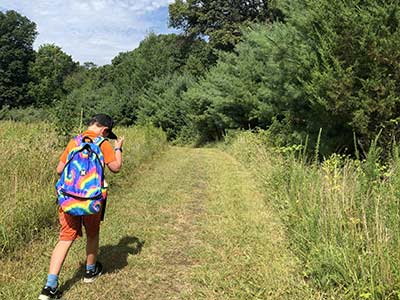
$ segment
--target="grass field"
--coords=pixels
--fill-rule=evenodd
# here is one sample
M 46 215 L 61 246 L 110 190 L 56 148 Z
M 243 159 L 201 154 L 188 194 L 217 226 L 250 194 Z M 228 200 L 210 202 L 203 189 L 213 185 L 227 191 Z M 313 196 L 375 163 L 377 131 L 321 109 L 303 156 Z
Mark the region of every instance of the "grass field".
M 106 273 L 93 284 L 86 284 L 82 282 L 85 247 L 85 239 L 79 239 L 71 249 L 61 274 L 61 288 L 64 292 L 64 299 L 74 300 L 83 299 L 142 299 L 163 300 L 167 299 L 244 300 L 272 299 L 276 300 L 299 299 L 318 299 L 303 279 L 299 263 L 290 251 L 280 220 L 263 202 L 263 196 L 255 185 L 249 172 L 227 154 L 215 149 L 196 149 L 171 147 L 151 161 L 130 172 L 110 190 L 108 209 L 101 231 L 100 259 L 104 264 Z M 17 251 L 13 257 L 0 260 L 0 299 L 31 299 L 39 293 L 46 277 L 50 254 L 58 235 L 56 231 L 46 239 L 37 240 L 28 248 Z
M 121 128 L 116 133 L 126 136 L 123 170 L 118 174 L 107 174 L 110 182 L 110 199 L 101 237 L 100 257 L 106 268 L 106 274 L 93 285 L 88 286 L 81 283 L 85 240 L 77 240 L 62 270 L 61 285 L 67 299 L 81 299 L 85 297 L 100 299 L 227 299 L 231 300 L 270 299 L 282 300 L 291 299 L 400 299 L 399 240 L 400 209 L 399 205 L 400 187 L 399 159 L 396 150 L 385 166 L 379 162 L 379 149 L 373 146 L 366 160 L 359 161 L 336 155 L 317 163 L 305 162 L 302 155 L 292 149 L 277 149 L 270 146 L 262 134 L 242 133 L 226 143 L 222 151 L 214 148 L 192 149 L 166 146 L 164 133 L 151 127 Z M 1 177 L 1 218 L 0 299 L 30 299 L 39 292 L 45 278 L 51 251 L 57 239 L 57 229 L 54 225 L 56 206 L 53 199 L 54 168 L 61 150 L 56 136 L 47 124 L 30 125 L 7 122 L 0 125 L 0 149 L 7 159 L 0 161 Z
M 39 234 L 45 234 L 46 230 L 52 230 L 56 220 L 56 210 L 54 185 L 57 179 L 55 168 L 63 148 L 59 144 L 59 140 L 50 125 L 42 123 L 36 124 L 29 124 L 14 122 L 0 122 L 0 152 L 2 156 L 0 163 L 1 180 L 0 185 L 0 241 L 0 256 L 16 248 L 27 244 Z M 118 178 L 124 177 L 126 170 L 133 170 L 156 153 L 162 151 L 166 143 L 165 135 L 159 130 L 149 127 L 138 127 L 136 128 L 125 128 L 117 129 L 118 133 L 126 136 L 124 162 L 127 166 L 123 172 L 111 180 L 111 184 L 118 185 Z
M 54 193 L 54 184 L 56 179 L 55 168 L 60 150 L 56 136 L 48 124 L 27 124 L 12 122 L 0 122 L 0 151 L 2 155 L 0 162 L 1 181 L 0 186 L 0 255 L 16 247 L 27 243 L 41 231 L 54 223 L 56 209 Z
M 379 162 L 379 148 L 372 147 L 366 160 L 361 161 L 353 160 L 336 154 L 320 163 L 303 163 L 301 153 L 282 154 L 286 149 L 274 149 L 263 136 L 251 133 L 242 133 L 228 145 L 228 151 L 252 172 L 255 180 L 262 185 L 262 189 L 267 196 L 265 202 L 280 212 L 281 218 L 286 226 L 292 249 L 303 262 L 305 276 L 321 291 L 325 292 L 327 299 L 400 299 L 400 275 L 399 271 L 400 255 L 399 231 L 400 217 L 400 181 L 399 158 L 397 150 L 385 166 Z

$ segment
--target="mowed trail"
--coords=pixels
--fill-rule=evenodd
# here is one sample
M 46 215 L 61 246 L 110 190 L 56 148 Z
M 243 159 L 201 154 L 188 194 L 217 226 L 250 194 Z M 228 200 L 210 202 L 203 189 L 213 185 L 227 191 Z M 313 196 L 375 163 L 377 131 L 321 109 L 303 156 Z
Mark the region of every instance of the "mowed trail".
M 115 185 L 111 189 L 105 220 L 101 229 L 100 259 L 105 267 L 105 274 L 92 284 L 83 284 L 82 275 L 85 242 L 82 238 L 74 244 L 65 263 L 61 276 L 61 284 L 64 291 L 63 300 L 86 299 L 231 299 L 316 299 L 303 280 L 297 262 L 289 250 L 282 225 L 271 209 L 265 205 L 265 196 L 257 190 L 257 186 L 248 172 L 230 156 L 216 149 L 198 149 L 171 147 L 165 153 Z M 0 261 L 0 299 L 36 299 L 45 279 L 50 255 L 58 234 L 50 232 L 44 240 L 34 242 L 11 258 Z

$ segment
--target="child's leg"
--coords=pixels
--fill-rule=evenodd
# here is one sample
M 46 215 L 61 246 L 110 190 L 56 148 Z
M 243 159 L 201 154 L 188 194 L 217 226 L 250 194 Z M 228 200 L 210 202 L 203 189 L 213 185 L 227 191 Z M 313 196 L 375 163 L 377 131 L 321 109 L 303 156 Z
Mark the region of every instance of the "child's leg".
M 95 214 L 97 215 L 83 216 L 83 223 L 85 227 L 86 231 L 87 238 L 86 251 L 87 258 L 86 265 L 92 265 L 96 264 L 99 247 L 99 238 L 101 214 Z
M 86 263 L 87 265 L 91 265 L 95 264 L 97 260 L 97 256 L 99 247 L 99 233 L 95 234 L 97 235 L 91 236 L 87 236 L 86 254 L 87 256 Z
M 84 280 L 85 283 L 90 283 L 97 279 L 96 278 L 102 274 L 102 265 L 97 259 L 99 248 L 99 238 L 100 226 L 101 214 L 95 214 L 97 215 L 83 216 L 83 223 L 85 227 L 86 231 L 87 238 L 86 251 L 86 264 Z
M 62 266 L 70 248 L 73 242 L 73 240 L 69 241 L 59 241 L 53 251 L 50 263 L 49 271 L 49 275 L 50 274 L 58 275 L 60 272 Z
M 101 275 L 103 271 L 103 267 L 101 263 L 97 260 L 97 258 L 99 247 L 99 232 L 98 232 L 94 234 L 87 234 L 87 243 L 86 252 L 87 250 L 86 268 L 84 278 L 84 282 L 86 283 L 90 283 L 96 280 L 96 278 L 100 276 Z
M 58 284 L 58 276 L 61 270 L 63 264 L 71 246 L 73 242 L 78 236 L 82 235 L 81 225 L 81 221 L 80 217 L 76 217 L 65 214 L 60 208 L 59 213 L 59 218 L 61 229 L 58 242 L 53 251 L 52 256 L 50 262 L 49 271 L 46 286 L 53 288 L 56 288 Z

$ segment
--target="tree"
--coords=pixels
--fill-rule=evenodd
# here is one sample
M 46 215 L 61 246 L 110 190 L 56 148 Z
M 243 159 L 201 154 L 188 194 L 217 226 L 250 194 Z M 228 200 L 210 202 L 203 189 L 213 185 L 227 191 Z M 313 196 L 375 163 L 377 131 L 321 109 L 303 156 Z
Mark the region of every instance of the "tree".
M 317 60 L 310 70 L 307 77 L 302 78 L 303 86 L 310 109 L 314 113 L 305 119 L 308 126 L 315 132 L 319 126 L 327 133 L 326 140 L 331 143 L 331 151 L 350 151 L 354 150 L 353 132 L 357 136 L 360 147 L 365 151 L 382 128 L 381 140 L 385 145 L 400 134 L 399 120 L 400 104 L 400 75 L 399 68 L 400 54 L 398 50 L 400 46 L 400 11 L 398 1 L 371 0 L 363 1 L 339 1 L 335 2 L 315 0 L 300 1 L 297 8 L 293 6 L 292 1 L 288 1 L 287 6 L 288 11 L 292 16 L 288 21 L 299 30 L 300 35 L 311 48 Z
M 97 65 L 95 63 L 91 62 L 84 62 L 84 65 L 83 63 L 84 68 L 89 70 L 97 67 Z
M 132 51 L 119 54 L 112 62 L 113 72 L 112 79 L 124 106 L 121 109 L 126 121 L 130 120 L 130 124 L 136 122 L 139 108 L 139 101 L 140 95 L 146 91 L 152 84 L 152 81 L 175 74 L 181 74 L 185 72 L 198 76 L 202 75 L 217 59 L 205 41 L 198 39 L 194 39 L 176 35 L 175 34 L 161 35 L 150 34 L 146 39 L 141 42 L 138 48 Z
M 36 56 L 35 61 L 31 63 L 29 71 L 32 80 L 29 86 L 29 93 L 34 100 L 34 104 L 39 107 L 46 106 L 51 106 L 62 98 L 66 96 L 67 92 L 64 87 L 64 81 L 66 77 L 77 70 L 78 64 L 73 61 L 71 57 L 62 51 L 61 48 L 53 44 L 46 44 L 41 46 L 40 46 Z
M 166 132 L 169 140 L 173 140 L 177 138 L 181 131 L 191 125 L 188 117 L 191 112 L 191 108 L 188 102 L 182 98 L 182 94 L 194 83 L 195 79 L 192 75 L 188 74 L 178 75 L 173 73 L 173 75 L 153 80 L 151 85 L 139 98 L 138 122 L 145 124 L 150 122 L 155 126 L 160 127 Z
M 10 107 L 17 107 L 29 105 L 31 101 L 27 93 L 27 88 L 29 80 L 28 72 L 29 64 L 34 58 L 33 42 L 37 34 L 36 28 L 36 24 L 31 21 L 27 18 L 12 10 L 4 13 L 0 11 L 0 108 L 7 104 Z
M 381 141 L 386 144 L 400 134 L 400 78 L 399 73 L 400 49 L 399 9 L 395 2 L 377 1 L 360 1 L 356 3 L 343 1 L 335 2 L 317 0 L 297 1 L 290 0 L 284 14 L 288 16 L 285 23 L 276 22 L 270 26 L 258 25 L 244 35 L 243 42 L 238 44 L 234 53 L 222 54 L 217 64 L 198 85 L 194 85 L 183 97 L 193 104 L 196 112 L 194 116 L 196 126 L 204 136 L 220 137 L 227 128 L 268 128 L 277 141 L 285 143 L 299 143 L 308 136 L 315 143 L 321 127 L 323 132 L 320 148 L 322 154 L 328 155 L 333 152 L 353 153 L 354 149 L 354 133 L 361 148 L 366 152 L 371 142 L 382 128 Z
M 177 0 L 169 6 L 170 22 L 171 26 L 179 29 L 183 29 L 186 34 L 198 36 L 208 36 L 212 46 L 218 49 L 227 50 L 232 50 L 235 44 L 240 41 L 241 33 L 240 26 L 254 22 L 270 22 L 276 19 L 283 19 L 282 13 L 273 6 L 273 1 L 269 0 L 237 1 L 225 0 Z
M 88 82 L 80 87 L 75 89 L 67 96 L 60 101 L 56 103 L 52 109 L 56 122 L 56 128 L 59 134 L 68 138 L 73 133 L 73 129 L 80 125 L 82 115 L 83 120 L 88 120 L 95 114 L 101 112 L 114 116 L 115 120 L 120 124 L 120 106 L 114 85 L 109 82 L 103 86 L 98 88 L 94 88 L 92 82 Z

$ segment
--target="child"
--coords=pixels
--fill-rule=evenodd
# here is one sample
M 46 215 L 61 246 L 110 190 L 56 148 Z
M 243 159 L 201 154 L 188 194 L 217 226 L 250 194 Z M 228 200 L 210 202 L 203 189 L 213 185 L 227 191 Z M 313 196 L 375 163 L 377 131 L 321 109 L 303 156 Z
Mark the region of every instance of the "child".
M 84 282 L 93 282 L 102 272 L 102 267 L 101 263 L 97 261 L 97 257 L 99 245 L 99 233 L 101 218 L 101 213 L 91 215 L 79 216 L 73 216 L 66 213 L 60 208 L 59 211 L 59 219 L 61 226 L 59 240 L 53 251 L 51 259 L 47 281 L 38 299 L 42 300 L 57 299 L 61 297 L 61 293 L 58 289 L 58 276 L 64 261 L 73 242 L 78 236 L 82 236 L 82 224 L 85 228 L 87 237 L 86 254 L 86 271 L 84 277 Z M 114 150 L 109 141 L 105 140 L 99 147 L 104 157 L 104 162 L 111 171 L 115 173 L 119 172 L 122 165 L 122 146 L 124 141 L 124 137 L 118 138 L 112 131 L 114 123 L 112 118 L 105 114 L 97 114 L 92 118 L 86 131 L 81 135 L 93 139 L 99 136 L 116 140 Z M 66 166 L 67 157 L 70 151 L 77 146 L 75 140 L 72 139 L 61 156 L 56 170 L 60 176 L 63 171 L 65 164 Z

